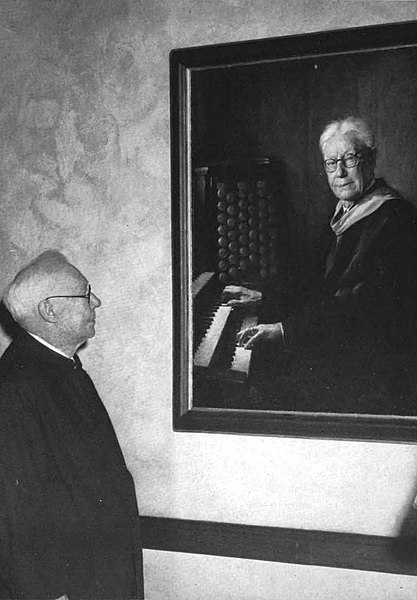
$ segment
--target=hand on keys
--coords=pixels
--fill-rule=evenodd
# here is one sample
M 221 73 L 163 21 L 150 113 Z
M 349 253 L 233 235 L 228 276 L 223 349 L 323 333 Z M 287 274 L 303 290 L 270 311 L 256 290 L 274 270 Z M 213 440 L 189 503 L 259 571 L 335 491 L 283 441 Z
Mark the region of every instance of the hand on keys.
M 232 307 L 252 307 L 259 306 L 262 300 L 262 292 L 244 287 L 245 286 L 227 285 L 224 289 L 222 295 L 222 300 Z
M 282 340 L 283 332 L 281 323 L 274 323 L 270 324 L 261 324 L 241 330 L 237 335 L 237 340 L 238 344 L 246 349 L 252 349 L 258 342 L 273 341 L 277 341 Z

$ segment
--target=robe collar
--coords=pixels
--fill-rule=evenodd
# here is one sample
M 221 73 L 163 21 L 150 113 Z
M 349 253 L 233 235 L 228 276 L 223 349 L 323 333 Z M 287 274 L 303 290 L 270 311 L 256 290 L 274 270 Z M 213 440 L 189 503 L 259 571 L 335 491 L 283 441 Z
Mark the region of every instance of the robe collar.
M 27 333 L 35 339 L 40 343 L 42 344 L 53 351 L 63 356 L 72 360 L 74 360 L 74 358 L 66 354 L 59 349 L 54 346 L 39 336 L 33 333 L 28 331 Z
M 75 369 L 82 368 L 82 364 L 77 354 L 74 355 L 73 359 L 65 356 L 48 347 L 36 339 L 26 331 L 21 328 L 17 330 L 15 342 L 24 350 L 24 355 L 31 361 L 35 360 L 36 362 L 45 364 L 46 363 L 52 364 L 59 368 L 64 368 Z

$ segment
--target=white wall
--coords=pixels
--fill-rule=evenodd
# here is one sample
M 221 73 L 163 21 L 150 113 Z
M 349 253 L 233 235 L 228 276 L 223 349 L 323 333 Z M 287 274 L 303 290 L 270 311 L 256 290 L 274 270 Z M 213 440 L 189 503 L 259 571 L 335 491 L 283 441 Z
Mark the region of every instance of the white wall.
M 147 600 L 228 600 L 234 599 L 243 600 L 415 600 L 417 592 L 417 578 L 377 573 L 353 571 L 300 565 L 282 564 L 207 556 L 198 556 L 178 553 L 145 551 L 145 576 L 147 583 Z
M 158 463 L 158 476 L 150 470 L 146 472 L 139 493 L 147 515 L 239 523 L 349 532 L 380 535 L 395 535 L 403 509 L 411 503 L 416 484 L 417 452 L 416 446 L 241 436 L 173 433 L 166 431 L 161 444 L 150 458 Z M 141 442 L 145 446 L 149 435 Z

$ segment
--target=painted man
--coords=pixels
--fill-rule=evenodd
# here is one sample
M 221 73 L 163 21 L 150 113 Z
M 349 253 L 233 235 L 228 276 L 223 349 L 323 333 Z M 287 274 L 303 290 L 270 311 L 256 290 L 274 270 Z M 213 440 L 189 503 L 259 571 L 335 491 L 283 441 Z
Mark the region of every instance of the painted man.
M 329 186 L 336 199 L 335 211 L 330 223 L 331 241 L 322 277 L 308 299 L 299 310 L 290 311 L 277 323 L 263 323 L 240 332 L 237 340 L 248 349 L 269 341 L 289 352 L 290 360 L 285 364 L 294 389 L 301 391 L 300 408 L 309 409 L 309 400 L 317 390 L 311 407 L 321 409 L 320 401 L 329 392 L 335 404 L 325 401 L 326 410 L 370 412 L 380 413 L 394 409 L 396 414 L 417 413 L 414 401 L 409 406 L 402 396 L 401 381 L 407 386 L 405 375 L 415 371 L 412 352 L 416 344 L 417 326 L 417 223 L 415 208 L 382 179 L 375 178 L 376 150 L 373 131 L 362 118 L 350 117 L 331 122 L 324 130 L 320 138 L 320 147 Z M 255 303 L 261 298 L 259 292 L 233 287 L 228 294 L 232 305 Z M 278 373 L 273 394 L 285 380 L 283 373 Z M 297 394 L 293 394 L 293 407 L 297 408 Z

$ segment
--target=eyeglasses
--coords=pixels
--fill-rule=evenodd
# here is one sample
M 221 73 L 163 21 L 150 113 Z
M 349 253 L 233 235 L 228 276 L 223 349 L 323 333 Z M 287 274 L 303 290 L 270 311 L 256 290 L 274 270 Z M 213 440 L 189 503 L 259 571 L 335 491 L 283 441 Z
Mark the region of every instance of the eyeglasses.
M 89 283 L 88 288 L 86 294 L 78 295 L 56 295 L 45 298 L 45 300 L 48 300 L 54 298 L 86 298 L 89 304 L 90 304 L 91 294 L 91 286 Z
M 350 169 L 357 166 L 362 159 L 362 155 L 359 153 L 349 153 L 339 159 L 328 159 L 323 161 L 324 168 L 326 172 L 331 173 L 336 171 L 338 163 L 341 162 L 344 168 Z

